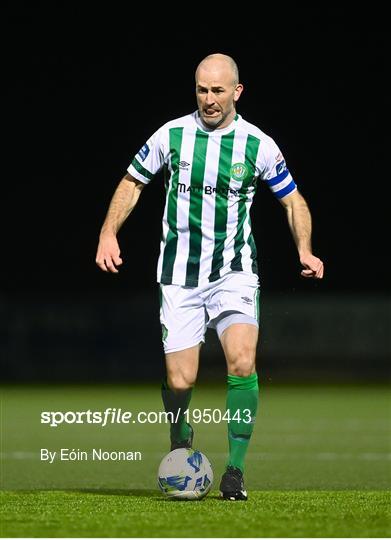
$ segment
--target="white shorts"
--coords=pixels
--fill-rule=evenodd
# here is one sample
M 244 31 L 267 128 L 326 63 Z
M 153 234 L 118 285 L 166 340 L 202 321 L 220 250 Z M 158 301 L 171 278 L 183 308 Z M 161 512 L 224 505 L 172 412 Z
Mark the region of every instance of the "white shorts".
M 243 321 L 258 326 L 259 316 L 259 280 L 256 274 L 235 271 L 231 271 L 218 280 L 199 287 L 190 287 L 178 285 L 166 285 L 160 284 L 160 320 L 162 328 L 162 337 L 165 353 L 187 349 L 205 341 L 205 333 L 207 328 L 216 328 L 223 317 L 232 315 L 231 320 L 235 322 L 234 314 L 244 314 Z

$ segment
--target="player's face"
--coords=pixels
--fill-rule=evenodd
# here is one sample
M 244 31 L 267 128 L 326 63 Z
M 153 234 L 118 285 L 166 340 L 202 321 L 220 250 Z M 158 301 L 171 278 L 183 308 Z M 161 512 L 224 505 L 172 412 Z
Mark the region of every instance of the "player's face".
M 226 127 L 234 118 L 236 113 L 235 108 L 235 104 L 238 100 L 243 89 L 243 85 L 234 83 L 232 70 L 224 64 L 213 64 L 206 67 L 199 66 L 196 75 L 196 92 L 198 107 L 201 119 L 206 126 L 213 129 Z

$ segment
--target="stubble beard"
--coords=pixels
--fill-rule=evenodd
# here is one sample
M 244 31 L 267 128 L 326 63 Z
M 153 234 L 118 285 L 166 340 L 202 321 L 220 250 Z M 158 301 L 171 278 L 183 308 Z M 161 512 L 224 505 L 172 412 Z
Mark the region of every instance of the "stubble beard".
M 210 128 L 211 129 L 218 129 L 220 125 L 224 123 L 227 118 L 232 112 L 233 110 L 229 111 L 224 114 L 223 112 L 220 117 L 214 118 L 207 118 L 202 114 L 200 114 L 202 120 L 206 127 Z

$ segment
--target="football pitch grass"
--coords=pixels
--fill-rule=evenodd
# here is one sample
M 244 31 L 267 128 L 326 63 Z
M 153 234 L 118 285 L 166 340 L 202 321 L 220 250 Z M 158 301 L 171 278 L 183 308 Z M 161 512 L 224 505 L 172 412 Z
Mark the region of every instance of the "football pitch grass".
M 168 426 L 163 423 L 92 425 L 69 424 L 52 427 L 40 423 L 41 411 L 103 411 L 109 407 L 135 412 L 161 410 L 159 385 L 31 386 L 7 386 L 2 388 L 1 411 L 1 536 L 6 537 L 389 537 L 391 532 L 390 499 L 390 408 L 388 388 L 384 385 L 275 385 L 268 382 L 261 387 L 260 408 L 246 463 L 245 480 L 250 499 L 246 502 L 221 501 L 218 497 L 218 484 L 224 468 L 227 447 L 226 423 L 192 423 L 195 430 L 194 447 L 205 453 L 212 463 L 215 476 L 212 492 L 202 501 L 166 501 L 156 487 L 156 472 L 161 459 L 168 451 Z M 93 448 L 108 451 L 140 451 L 143 458 L 139 461 L 61 461 L 56 458 L 52 464 L 39 460 L 41 447 L 56 451 L 64 448 L 87 451 L 89 456 Z M 214 386 L 200 385 L 194 392 L 191 408 L 224 410 L 225 388 L 223 384 Z

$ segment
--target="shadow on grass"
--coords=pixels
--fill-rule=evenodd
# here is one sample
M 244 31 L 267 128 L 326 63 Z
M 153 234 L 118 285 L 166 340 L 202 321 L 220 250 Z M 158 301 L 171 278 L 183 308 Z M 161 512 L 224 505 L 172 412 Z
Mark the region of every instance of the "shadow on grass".
M 70 488 L 52 487 L 52 488 L 21 490 L 3 490 L 11 493 L 29 495 L 38 495 L 44 493 L 54 493 L 96 495 L 128 497 L 137 497 L 153 499 L 164 499 L 158 490 L 136 489 L 119 489 L 97 488 L 78 488 L 80 487 Z
M 80 488 L 76 489 L 67 489 L 63 491 L 70 492 L 81 493 L 85 494 L 98 495 L 114 496 L 129 497 L 136 497 L 154 499 L 161 499 L 162 495 L 156 490 L 138 489 L 117 489 L 95 488 Z
M 125 489 L 89 489 L 68 489 L 63 491 L 87 494 L 132 497 L 142 498 L 144 497 L 150 499 L 159 500 L 166 503 L 181 503 L 185 504 L 191 502 L 199 502 L 206 499 L 197 499 L 193 500 L 189 499 L 184 500 L 172 498 L 167 498 L 157 490 L 133 489 L 129 490 Z M 218 495 L 208 495 L 208 499 L 216 499 L 221 500 Z
M 185 504 L 191 502 L 200 502 L 206 499 L 206 498 L 211 499 L 222 500 L 219 496 L 210 494 L 206 497 L 201 499 L 183 499 L 167 498 L 157 490 L 133 489 L 129 490 L 125 489 L 82 489 L 68 489 L 62 491 L 70 492 L 97 495 L 103 495 L 127 497 L 147 498 L 166 503 L 173 503 L 177 504 L 180 503 Z

